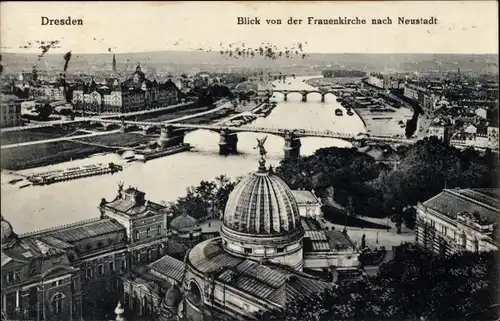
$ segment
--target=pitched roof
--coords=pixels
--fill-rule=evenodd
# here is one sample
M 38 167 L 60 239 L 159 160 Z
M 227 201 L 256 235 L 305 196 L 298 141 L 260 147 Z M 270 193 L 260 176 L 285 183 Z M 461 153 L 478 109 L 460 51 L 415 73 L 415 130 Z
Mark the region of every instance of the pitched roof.
M 207 275 L 212 275 L 215 279 L 239 290 L 247 293 L 255 297 L 283 306 L 289 301 L 292 301 L 302 296 L 323 291 L 324 288 L 328 287 L 328 283 L 317 280 L 302 273 L 291 270 L 276 264 L 264 265 L 251 260 L 247 260 L 230 255 L 222 249 L 221 238 L 209 240 L 201 243 L 194 247 L 189 254 L 189 263 L 197 270 Z
M 116 232 L 125 231 L 124 227 L 115 221 L 111 219 L 101 219 L 101 220 L 85 223 L 54 231 L 49 232 L 45 235 L 56 238 L 62 241 L 71 243 L 72 242 L 78 241 L 83 239 Z
M 321 294 L 327 289 L 332 287 L 332 284 L 318 280 L 316 280 L 299 276 L 295 276 L 288 279 L 286 286 L 286 302 L 294 302 L 317 295 Z
M 105 204 L 104 207 L 119 212 L 128 216 L 138 216 L 140 215 L 147 216 L 150 214 L 155 215 L 165 209 L 164 206 L 150 201 L 146 201 L 137 203 L 133 197 L 125 197 L 121 198 L 117 198 L 110 202 Z M 134 191 L 127 189 L 126 192 L 132 194 Z M 139 193 L 140 191 L 135 190 Z
M 445 189 L 439 194 L 424 202 L 423 205 L 432 209 L 452 219 L 456 219 L 458 214 L 466 212 L 469 213 L 476 213 L 479 215 L 480 221 L 490 224 L 496 223 L 499 217 L 498 205 L 498 198 L 494 197 L 498 194 L 498 188 L 496 189 Z
M 295 199 L 299 204 L 302 203 L 318 203 L 319 201 L 317 197 L 310 191 L 304 190 L 292 190 L 292 193 L 295 198 Z
M 174 258 L 167 255 L 149 265 L 149 273 L 155 272 L 175 280 L 181 282 L 184 272 L 185 266 L 183 262 Z

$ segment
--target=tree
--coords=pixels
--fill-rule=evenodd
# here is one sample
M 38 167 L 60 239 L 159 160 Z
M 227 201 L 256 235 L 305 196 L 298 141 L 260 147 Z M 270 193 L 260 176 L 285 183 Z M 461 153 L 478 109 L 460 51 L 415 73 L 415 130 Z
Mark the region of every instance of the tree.
M 47 103 L 43 105 L 38 109 L 39 118 L 40 120 L 47 121 L 52 113 L 53 113 L 53 107 L 49 104 Z
M 199 185 L 195 187 L 191 187 L 187 188 L 186 196 L 178 198 L 175 202 L 170 202 L 168 205 L 168 211 L 175 216 L 187 214 L 195 218 L 211 217 L 215 216 L 223 210 L 227 202 L 229 195 L 237 182 L 232 181 L 224 175 L 220 175 L 213 181 L 201 181 Z
M 464 188 L 485 187 L 495 186 L 496 182 L 492 180 L 491 172 L 496 172 L 498 164 L 496 158 L 489 155 L 482 156 L 473 150 L 461 151 L 447 145 L 436 138 L 431 137 L 418 142 L 403 153 L 397 169 L 388 169 L 380 172 L 379 177 L 370 183 L 374 194 L 380 195 L 383 212 L 391 216 L 398 226 L 404 224 L 408 227 L 413 226 L 415 213 L 411 208 L 418 203 L 426 200 L 441 192 L 443 188 L 458 187 Z
M 355 280 L 344 280 L 321 294 L 319 298 L 304 298 L 289 303 L 284 310 L 267 313 L 264 320 L 319 320 L 323 321 L 332 320 L 419 320 L 423 317 L 427 320 L 447 320 L 451 317 L 455 320 L 479 320 L 478 313 L 487 310 L 495 301 L 498 293 L 499 273 L 497 266 L 498 252 L 478 253 L 460 253 L 447 258 L 439 257 L 415 248 L 407 244 L 397 248 L 394 260 L 381 268 L 379 275 L 372 277 L 365 276 Z

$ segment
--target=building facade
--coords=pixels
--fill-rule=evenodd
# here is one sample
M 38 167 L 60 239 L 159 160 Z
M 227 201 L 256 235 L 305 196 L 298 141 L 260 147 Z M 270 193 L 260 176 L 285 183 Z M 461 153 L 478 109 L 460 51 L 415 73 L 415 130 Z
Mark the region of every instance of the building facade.
M 417 205 L 417 217 L 416 240 L 419 245 L 428 250 L 445 256 L 462 251 L 490 251 L 499 249 L 498 217 L 499 219 L 498 201 L 499 191 L 497 187 L 489 189 L 446 189 L 431 199 Z
M 287 303 L 322 291 L 332 285 L 331 281 L 323 280 L 308 274 L 309 269 L 319 270 L 346 269 L 351 271 L 357 270 L 359 263 L 357 250 L 347 236 L 337 231 L 328 231 L 336 235 L 330 235 L 316 224 L 308 224 L 308 218 L 301 218 L 297 203 L 291 190 L 283 181 L 265 168 L 265 161 L 261 159 L 258 171 L 242 179 L 235 187 L 228 200 L 224 213 L 221 237 L 212 239 L 199 243 L 186 255 L 183 281 L 184 301 L 183 314 L 192 320 L 203 320 L 209 317 L 225 315 L 238 320 L 257 320 L 262 312 L 284 307 Z
M 124 189 L 121 184 L 116 198 L 109 202 L 103 199 L 99 206 L 101 216 L 94 219 L 18 236 L 13 232 L 10 224 L 2 218 L 2 310 L 10 319 L 19 319 L 70 320 L 80 320 L 83 314 L 90 313 L 88 318 L 92 318 L 93 309 L 105 308 L 106 303 L 114 304 L 123 297 L 122 277 L 131 270 L 145 266 L 166 255 L 167 215 L 164 206 L 146 200 L 143 192 L 131 187 Z
M 12 95 L 3 95 L 3 93 L 0 97 L 0 128 L 22 126 L 21 113 L 21 102 L 16 96 Z
M 455 147 L 460 148 L 474 147 L 474 148 L 482 150 L 487 149 L 498 151 L 498 133 L 499 129 L 496 127 L 486 127 L 482 126 L 478 128 L 472 125 L 470 125 L 462 131 L 453 134 L 450 139 L 450 144 Z
M 446 144 L 450 144 L 450 139 L 453 133 L 453 126 L 449 125 L 442 125 L 434 124 L 428 127 L 428 135 L 429 137 L 434 136 L 441 140 Z
M 416 102 L 425 110 L 433 110 L 436 108 L 436 104 L 438 100 L 438 95 L 434 94 L 432 90 L 413 84 L 407 83 L 404 87 L 403 93 L 405 97 L 412 100 Z
M 322 217 L 322 210 L 321 212 L 322 203 L 320 199 L 315 195 L 314 191 L 300 190 L 292 190 L 292 193 L 297 203 L 299 211 L 301 217 L 307 217 L 318 218 Z
M 366 80 L 367 83 L 372 86 L 382 89 L 398 89 L 404 85 L 404 80 L 400 79 L 390 76 L 379 74 L 371 74 Z
M 134 274 L 124 277 L 125 308 L 142 311 L 143 315 L 160 315 L 160 320 L 175 320 L 180 317 L 189 320 L 258 320 L 261 313 L 283 307 L 289 302 L 313 295 L 333 286 L 334 275 L 348 275 L 357 271 L 359 266 L 358 251 L 346 233 L 323 229 L 314 212 L 306 218 L 301 216 L 295 193 L 279 178 L 265 168 L 265 161 L 261 159 L 259 171 L 240 180 L 230 195 L 225 208 L 219 237 L 204 238 L 202 233 L 201 241 L 189 249 L 182 260 L 167 255 Z M 176 231 L 171 238 L 177 238 L 198 232 L 198 226 L 193 219 L 184 214 L 173 220 L 170 229 Z M 332 276 L 326 279 L 311 275 L 314 271 Z M 314 194 L 307 191 L 307 195 L 309 199 Z
M 111 79 L 105 84 L 97 85 L 93 79 L 90 83 L 78 85 L 73 92 L 73 102 L 75 109 L 87 113 L 97 114 L 106 113 L 125 113 L 160 108 L 175 104 L 179 102 L 179 90 L 175 84 L 169 80 L 164 83 L 159 83 L 155 80 L 151 81 L 147 79 L 139 64 L 131 78 L 121 83 L 116 79 Z

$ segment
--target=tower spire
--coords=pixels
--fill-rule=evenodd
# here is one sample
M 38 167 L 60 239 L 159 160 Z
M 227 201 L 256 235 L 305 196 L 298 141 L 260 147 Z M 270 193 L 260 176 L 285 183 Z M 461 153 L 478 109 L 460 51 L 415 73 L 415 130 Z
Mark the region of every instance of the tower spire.
M 112 68 L 113 72 L 116 72 L 117 71 L 116 62 L 116 58 L 114 53 L 113 53 Z

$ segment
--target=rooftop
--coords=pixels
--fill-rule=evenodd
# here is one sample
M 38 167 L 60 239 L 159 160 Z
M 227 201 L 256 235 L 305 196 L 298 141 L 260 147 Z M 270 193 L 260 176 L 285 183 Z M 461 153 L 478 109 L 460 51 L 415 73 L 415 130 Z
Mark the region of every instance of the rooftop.
M 490 189 L 445 189 L 439 194 L 424 202 L 423 205 L 436 211 L 452 219 L 456 219 L 458 215 L 465 212 L 470 213 L 476 213 L 479 219 L 482 224 L 495 224 L 498 220 L 499 217 L 498 204 L 499 206 L 498 197 L 499 188 L 492 188 Z
M 149 201 L 145 199 L 145 193 L 133 187 L 130 187 L 124 190 L 120 188 L 118 192 L 118 196 L 111 202 L 104 202 L 101 206 L 110 210 L 121 214 L 127 216 L 143 216 L 156 215 L 165 210 L 165 206 Z
M 12 261 L 16 261 L 25 264 L 34 259 L 62 255 L 66 253 L 65 248 L 68 244 L 63 242 L 59 243 L 54 238 L 40 237 L 30 237 L 26 238 L 23 238 L 8 248 L 2 248 L 1 265 L 3 267 Z
M 305 232 L 305 235 L 303 240 L 304 248 L 304 254 L 315 252 L 331 251 L 335 252 L 338 251 L 349 250 L 355 248 L 349 237 L 340 231 L 332 230 L 310 230 Z
M 53 237 L 66 242 L 73 242 L 96 236 L 122 231 L 125 232 L 125 228 L 121 225 L 115 221 L 111 219 L 102 219 L 97 221 L 96 221 L 73 226 L 68 228 L 58 230 L 49 232 L 46 235 Z
M 234 257 L 224 251 L 220 237 L 200 243 L 191 250 L 189 254 L 188 261 L 194 269 L 206 275 L 212 275 L 215 279 L 239 290 L 247 293 L 253 296 L 284 306 L 287 302 L 294 301 L 303 296 L 319 292 L 329 286 L 329 284 L 307 275 L 303 273 L 291 271 L 277 267 L 269 266 L 252 261 Z
M 278 235 L 292 233 L 298 229 L 300 216 L 296 201 L 292 192 L 285 182 L 277 176 L 267 171 L 265 167 L 265 160 L 262 158 L 260 162 L 261 167 L 257 173 L 253 173 L 243 178 L 234 188 L 230 194 L 224 212 L 224 225 L 228 228 L 235 231 L 244 233 L 266 235 Z
M 174 258 L 170 256 L 166 255 L 160 259 L 150 264 L 148 272 L 158 276 L 158 274 L 176 280 L 177 282 L 181 282 L 184 274 L 184 263 L 181 261 Z
M 301 204 L 306 203 L 318 203 L 319 201 L 315 194 L 311 191 L 303 190 L 292 190 L 292 193 L 297 203 Z

